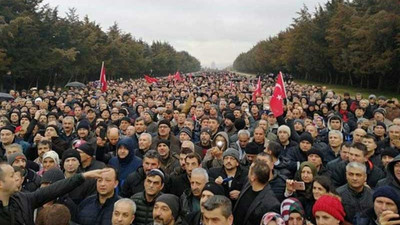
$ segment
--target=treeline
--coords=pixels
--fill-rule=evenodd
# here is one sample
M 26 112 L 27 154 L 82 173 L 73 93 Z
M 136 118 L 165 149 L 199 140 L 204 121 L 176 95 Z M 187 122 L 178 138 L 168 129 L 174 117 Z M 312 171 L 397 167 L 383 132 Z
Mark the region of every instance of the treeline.
M 100 25 L 91 20 L 87 16 L 81 20 L 74 9 L 70 9 L 65 18 L 60 16 L 57 8 L 52 8 L 48 5 L 40 6 L 41 0 L 0 0 L 0 76 L 5 77 L 11 77 L 20 87 L 54 85 L 54 84 L 63 85 L 69 80 L 77 80 L 83 82 L 99 79 L 101 61 L 105 62 L 107 73 L 107 79 L 124 78 L 136 78 L 150 73 L 154 76 L 165 76 L 178 70 L 183 73 L 201 70 L 200 62 L 188 53 L 184 51 L 178 52 L 169 43 L 156 41 L 151 44 L 134 38 L 131 34 L 122 32 L 116 23 L 105 32 L 101 29 Z
M 301 10 L 291 26 L 277 35 L 261 41 L 247 52 L 239 55 L 234 62 L 233 67 L 238 71 L 254 73 L 276 72 L 281 70 L 287 73 L 293 74 L 296 78 L 332 84 L 344 84 L 358 87 L 384 89 L 400 92 L 400 0 L 355 0 L 351 1 L 331 0 L 324 5 L 316 8 L 316 12 L 312 15 L 306 7 Z

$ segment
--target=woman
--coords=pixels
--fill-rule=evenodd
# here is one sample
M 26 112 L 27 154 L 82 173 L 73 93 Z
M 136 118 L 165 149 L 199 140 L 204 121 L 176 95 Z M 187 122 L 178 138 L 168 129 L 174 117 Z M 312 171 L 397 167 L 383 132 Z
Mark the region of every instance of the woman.
M 298 171 L 296 174 L 296 180 L 286 180 L 286 186 L 285 197 L 292 196 L 296 198 L 301 202 L 304 207 L 305 211 L 306 219 L 310 221 L 312 220 L 312 208 L 314 200 L 313 197 L 313 182 L 314 178 L 317 174 L 317 170 L 315 166 L 310 162 L 306 161 L 301 163 Z M 305 184 L 301 189 L 299 184 Z
M 269 212 L 265 214 L 264 215 L 262 219 L 260 225 L 285 225 L 285 222 L 282 217 L 277 213 L 273 212 Z
M 42 162 L 43 166 L 43 167 L 38 173 L 38 175 L 42 176 L 44 172 L 45 172 L 52 168 L 59 168 L 60 166 L 60 162 L 58 154 L 54 151 L 52 150 L 45 153 L 44 153 Z
M 329 195 L 323 195 L 318 199 L 314 205 L 312 210 L 313 214 L 316 219 L 316 224 L 319 225 L 346 225 L 351 224 L 344 220 L 345 214 L 345 212 L 340 200 L 336 197 Z

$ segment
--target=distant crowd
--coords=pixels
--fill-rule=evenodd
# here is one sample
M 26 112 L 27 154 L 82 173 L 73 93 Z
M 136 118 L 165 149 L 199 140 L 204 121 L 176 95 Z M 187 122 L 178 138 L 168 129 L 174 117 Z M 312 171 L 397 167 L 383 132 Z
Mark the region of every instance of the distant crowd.
M 283 115 L 275 116 L 269 105 L 276 81 L 274 75 L 261 76 L 261 96 L 252 97 L 258 78 L 241 76 L 227 71 L 203 72 L 183 75 L 181 80 L 163 78 L 149 84 L 145 79 L 109 81 L 107 91 L 103 93 L 91 81 L 85 88 L 52 88 L 11 91 L 12 100 L 0 100 L 0 224 L 19 225 L 65 225 L 69 224 L 90 225 L 260 225 L 335 225 L 339 224 L 370 225 L 400 224 L 400 102 L 395 98 L 389 99 L 384 96 L 339 94 L 322 86 L 296 84 L 290 76 L 284 75 L 286 94 Z

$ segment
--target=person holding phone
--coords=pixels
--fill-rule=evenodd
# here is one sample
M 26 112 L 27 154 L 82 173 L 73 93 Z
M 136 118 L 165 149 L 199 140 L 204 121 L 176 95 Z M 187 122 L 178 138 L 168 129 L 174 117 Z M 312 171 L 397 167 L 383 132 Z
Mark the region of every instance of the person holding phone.
M 311 222 L 312 218 L 312 204 L 314 200 L 313 195 L 313 182 L 314 178 L 317 174 L 317 170 L 315 166 L 311 162 L 307 162 L 307 161 L 300 164 L 300 167 L 295 176 L 295 180 L 289 180 L 291 179 L 286 180 L 286 184 L 285 197 L 289 197 L 291 196 L 299 199 L 302 204 L 305 208 L 306 214 L 306 219 Z

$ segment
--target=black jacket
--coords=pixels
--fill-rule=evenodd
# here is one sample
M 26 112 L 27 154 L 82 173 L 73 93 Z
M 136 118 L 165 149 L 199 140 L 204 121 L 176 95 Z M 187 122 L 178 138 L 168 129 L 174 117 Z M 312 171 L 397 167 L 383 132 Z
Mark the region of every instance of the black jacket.
M 131 198 L 135 203 L 137 207 L 135 215 L 135 219 L 134 224 L 137 225 L 146 225 L 152 222 L 153 222 L 153 214 L 152 214 L 155 202 L 155 200 L 158 196 L 162 194 L 163 193 L 160 193 L 156 196 L 152 202 L 148 202 L 145 197 L 145 191 L 134 194 Z
M 345 220 L 349 221 L 353 221 L 354 218 L 357 212 L 360 212 L 365 210 L 373 206 L 372 190 L 366 187 L 365 186 L 363 190 L 361 193 L 357 193 L 352 190 L 347 184 L 344 185 L 336 189 L 337 192 L 340 196 L 342 200 L 342 204 L 345 210 L 346 214 Z
M 180 197 L 186 189 L 190 189 L 190 182 L 186 172 L 181 174 L 171 176 L 169 187 L 169 189 L 170 193 Z
M 387 169 L 387 177 L 383 179 L 378 182 L 377 187 L 385 186 L 386 185 L 391 186 L 396 193 L 400 196 L 400 182 L 396 177 L 394 174 L 394 165 L 398 162 L 400 162 L 400 155 L 398 155 L 388 164 Z
M 146 177 L 143 167 L 139 167 L 134 173 L 129 174 L 124 183 L 122 186 L 120 195 L 125 198 L 129 198 L 133 195 L 140 192 L 144 191 L 144 181 Z
M 377 219 L 377 217 L 373 208 L 369 208 L 369 209 L 363 211 L 356 214 L 353 224 L 360 225 L 379 225 L 375 222 Z
M 70 178 L 58 181 L 51 185 L 47 187 L 38 189 L 37 191 L 31 193 L 23 192 L 18 192 L 11 196 L 9 202 L 8 209 L 4 208 L 0 201 L 0 224 L 19 225 L 35 225 L 33 218 L 33 213 L 35 209 L 50 201 L 59 196 L 63 196 L 84 182 L 84 178 L 81 174 L 77 174 Z
M 90 196 L 80 203 L 79 210 L 77 218 L 77 222 L 81 225 L 111 225 L 112 211 L 113 213 L 114 203 L 121 198 L 115 193 L 112 197 L 107 199 L 103 205 L 100 204 L 98 194 Z
M 246 215 L 243 221 L 243 225 L 253 225 L 260 224 L 263 215 L 268 212 L 275 212 L 280 213 L 280 204 L 273 192 L 269 184 L 267 184 L 261 192 L 257 196 L 251 204 L 246 213 Z M 237 214 L 238 207 L 241 203 L 240 201 L 245 192 L 252 188 L 248 182 L 242 190 L 236 203 L 233 210 L 233 215 Z

